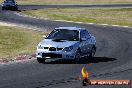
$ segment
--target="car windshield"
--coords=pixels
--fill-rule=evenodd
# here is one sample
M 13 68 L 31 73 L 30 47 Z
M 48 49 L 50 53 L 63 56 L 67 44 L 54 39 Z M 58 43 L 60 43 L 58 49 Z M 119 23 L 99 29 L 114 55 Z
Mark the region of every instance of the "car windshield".
M 79 31 L 75 30 L 59 29 L 56 29 L 52 31 L 46 39 L 59 40 L 63 40 L 74 41 L 78 41 L 79 39 Z
M 13 0 L 6 0 L 3 2 L 10 3 L 15 3 L 15 1 Z

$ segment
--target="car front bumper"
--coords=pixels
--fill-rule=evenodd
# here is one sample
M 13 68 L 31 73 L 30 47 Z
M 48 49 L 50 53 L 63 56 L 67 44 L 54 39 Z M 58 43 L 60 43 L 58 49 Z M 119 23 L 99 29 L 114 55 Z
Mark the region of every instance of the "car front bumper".
M 36 55 L 37 58 L 41 58 L 50 59 L 74 59 L 75 57 L 76 52 L 74 51 L 68 52 L 62 51 L 64 50 L 56 51 L 46 51 L 39 49 L 41 50 L 37 50 Z
M 13 9 L 17 8 L 17 6 L 2 6 L 3 9 Z

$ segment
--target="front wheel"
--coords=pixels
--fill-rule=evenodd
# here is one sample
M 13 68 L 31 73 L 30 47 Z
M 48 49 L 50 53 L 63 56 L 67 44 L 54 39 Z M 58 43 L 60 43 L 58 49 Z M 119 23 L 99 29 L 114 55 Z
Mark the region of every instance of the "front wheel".
M 16 7 L 13 8 L 14 11 L 18 11 L 18 8 Z
M 3 8 L 2 6 L 2 10 L 5 10 L 4 6 Z
M 47 59 L 41 58 L 37 58 L 37 61 L 40 63 L 45 63 L 45 60 Z

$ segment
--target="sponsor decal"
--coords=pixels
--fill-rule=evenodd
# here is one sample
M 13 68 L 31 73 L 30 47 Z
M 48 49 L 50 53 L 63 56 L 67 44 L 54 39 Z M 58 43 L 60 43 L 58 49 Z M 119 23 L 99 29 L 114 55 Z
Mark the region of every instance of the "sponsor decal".
M 114 80 L 116 79 L 112 80 L 92 80 L 89 78 L 89 74 L 88 71 L 84 71 L 84 66 L 81 71 L 82 76 L 81 80 L 82 78 L 82 84 L 83 86 L 92 85 L 130 85 L 130 80 L 121 80 L 123 79 L 119 80 Z

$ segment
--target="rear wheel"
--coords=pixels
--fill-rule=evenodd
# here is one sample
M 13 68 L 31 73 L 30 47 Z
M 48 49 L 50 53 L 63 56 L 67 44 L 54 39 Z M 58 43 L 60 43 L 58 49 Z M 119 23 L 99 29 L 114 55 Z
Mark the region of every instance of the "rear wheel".
M 37 58 L 37 61 L 40 63 L 45 63 L 45 60 L 47 59 L 41 58 Z
M 94 57 L 96 51 L 96 47 L 94 45 L 90 53 L 90 55 L 89 57 L 91 58 Z

